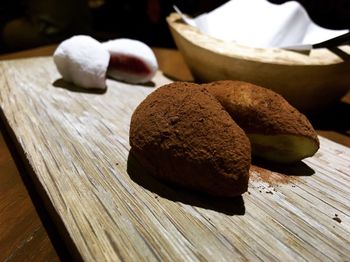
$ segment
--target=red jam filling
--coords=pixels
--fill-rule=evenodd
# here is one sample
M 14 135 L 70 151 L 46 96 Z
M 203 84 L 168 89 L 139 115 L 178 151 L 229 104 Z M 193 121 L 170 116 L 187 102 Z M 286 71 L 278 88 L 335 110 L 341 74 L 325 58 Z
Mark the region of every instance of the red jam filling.
M 113 70 L 117 70 L 132 74 L 145 75 L 150 74 L 151 72 L 150 68 L 140 59 L 136 57 L 128 55 L 118 54 L 113 54 L 115 55 L 111 55 L 109 63 L 109 68 Z

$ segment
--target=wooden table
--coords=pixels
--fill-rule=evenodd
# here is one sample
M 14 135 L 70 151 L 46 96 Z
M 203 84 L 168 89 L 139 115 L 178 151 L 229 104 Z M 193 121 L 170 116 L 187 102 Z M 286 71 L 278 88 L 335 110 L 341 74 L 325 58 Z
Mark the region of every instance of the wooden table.
M 1 123 L 0 148 L 0 261 L 12 261 L 35 260 L 56 261 L 69 259 L 70 257 L 66 244 L 62 244 L 62 240 L 58 238 L 57 230 L 53 224 L 49 219 L 41 199 L 36 192 L 20 161 L 13 146 L 4 129 L 3 123 Z M 350 147 L 350 123 L 346 119 L 350 111 L 350 91 L 340 103 L 330 110 L 312 118 L 312 121 L 316 127 L 319 134 L 334 141 Z M 170 78 L 176 80 L 192 80 L 192 77 L 179 52 L 174 50 L 154 48 L 161 70 Z M 0 56 L 1 60 L 50 55 L 54 52 L 55 46 L 49 46 L 7 55 Z

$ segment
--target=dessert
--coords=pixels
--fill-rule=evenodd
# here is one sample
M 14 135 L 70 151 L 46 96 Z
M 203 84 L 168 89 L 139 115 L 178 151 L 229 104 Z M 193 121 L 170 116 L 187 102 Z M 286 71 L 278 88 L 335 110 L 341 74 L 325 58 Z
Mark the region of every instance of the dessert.
M 158 68 L 157 60 L 153 52 L 150 47 L 143 43 L 137 40 L 127 39 L 120 39 L 113 40 L 103 43 L 104 48 L 108 50 L 110 54 L 110 60 L 107 73 L 110 77 L 127 82 L 132 83 L 144 83 L 148 82 L 152 79 L 156 72 Z
M 276 162 L 295 162 L 315 154 L 319 147 L 319 141 L 315 131 L 307 118 L 291 105 L 280 95 L 268 89 L 257 86 L 246 82 L 227 80 L 223 81 L 217 81 L 203 85 L 208 91 L 216 97 L 231 116 L 244 131 L 250 139 L 253 154 L 259 157 Z
M 234 121 L 217 100 L 203 87 L 192 83 L 176 82 L 162 87 L 152 93 L 137 107 L 132 116 L 130 127 L 130 143 L 132 152 L 141 164 L 155 176 L 166 181 L 195 190 L 218 196 L 237 196 L 247 191 L 251 158 L 251 152 L 249 140 L 242 130 Z
M 77 35 L 79 36 L 74 36 L 62 42 L 55 51 L 53 57 L 54 61 L 59 72 L 65 81 L 74 83 L 76 85 L 85 88 L 95 88 L 104 89 L 106 86 L 106 74 L 110 56 L 107 50 L 103 47 L 101 43 L 91 37 L 83 35 Z

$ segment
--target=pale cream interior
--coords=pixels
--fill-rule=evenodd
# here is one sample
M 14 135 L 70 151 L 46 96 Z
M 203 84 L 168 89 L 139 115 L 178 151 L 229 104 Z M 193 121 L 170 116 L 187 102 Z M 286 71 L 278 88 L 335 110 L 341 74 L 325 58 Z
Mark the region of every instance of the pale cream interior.
M 304 158 L 309 157 L 315 154 L 318 149 L 317 143 L 313 140 L 309 138 L 301 136 L 291 135 L 271 135 L 251 134 L 247 134 L 251 142 L 253 154 L 262 158 L 277 162 L 293 162 L 298 161 Z

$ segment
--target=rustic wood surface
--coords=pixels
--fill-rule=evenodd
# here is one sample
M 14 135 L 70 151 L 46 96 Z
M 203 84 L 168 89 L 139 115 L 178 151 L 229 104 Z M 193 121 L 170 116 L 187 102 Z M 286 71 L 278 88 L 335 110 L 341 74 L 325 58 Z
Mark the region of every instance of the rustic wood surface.
M 256 164 L 277 172 L 272 172 L 260 167 L 252 166 L 249 192 L 241 198 L 230 200 L 208 198 L 164 185 L 151 178 L 129 154 L 128 133 L 130 115 L 139 102 L 155 88 L 151 86 L 133 86 L 109 80 L 107 93 L 88 93 L 60 80 L 50 57 L 33 59 L 1 62 L 0 85 L 0 102 L 3 113 L 15 141 L 23 152 L 24 157 L 49 199 L 52 206 L 83 259 L 90 261 L 125 259 L 142 259 L 231 260 L 235 258 L 289 260 L 299 259 L 314 260 L 326 259 L 341 260 L 350 259 L 348 252 L 350 233 L 349 205 L 350 163 L 350 149 L 322 138 L 320 150 L 316 156 L 288 169 L 278 166 L 267 166 L 262 163 Z M 153 83 L 158 86 L 169 81 L 160 72 Z
M 40 220 L 27 191 L 22 181 L 18 171 L 2 136 L 0 134 L 0 224 L 0 261 L 59 261 L 56 252 L 52 245 L 47 233 Z
M 11 155 L 7 143 L 12 149 L 12 141 L 8 140 L 5 142 L 2 133 L 4 132 L 2 123 L 0 126 L 0 261 L 58 261 L 60 260 L 54 247 L 51 240 L 48 235 L 47 229 L 43 224 L 42 219 L 45 220 L 46 213 L 44 209 L 37 206 L 40 200 L 28 179 L 25 178 L 25 172 L 17 167 L 18 161 Z M 0 60 L 12 59 L 42 55 L 51 55 L 56 46 L 48 46 L 10 54 L 1 54 Z M 33 201 L 36 204 L 37 210 L 34 206 Z M 68 254 L 64 255 L 62 256 L 70 256 Z M 52 222 L 50 228 L 52 228 Z
M 21 166 L 21 160 L 13 146 L 13 141 L 6 136 L 6 143 L 5 145 L 2 133 L 7 133 L 1 123 L 0 128 L 0 154 L 1 158 L 0 165 L 0 232 L 0 261 L 23 261 L 23 257 L 26 257 L 26 261 L 55 261 L 59 260 L 66 261 L 70 261 L 70 256 L 65 245 L 57 235 L 56 229 L 49 217 L 41 198 L 38 195 L 26 171 Z M 160 67 L 165 74 L 174 79 L 192 81 L 192 77 L 181 55 L 177 50 L 161 48 L 153 48 Z M 5 60 L 43 56 L 48 56 L 52 55 L 57 45 L 52 45 L 8 54 L 4 54 L 0 56 L 0 60 Z M 20 218 L 25 218 L 24 220 L 18 218 L 18 210 L 22 210 Z M 8 146 L 12 149 L 10 154 Z

